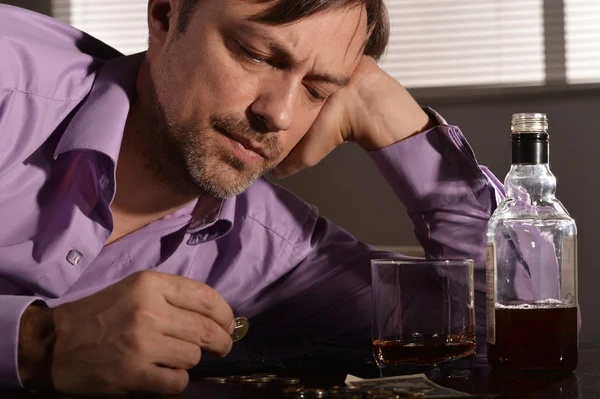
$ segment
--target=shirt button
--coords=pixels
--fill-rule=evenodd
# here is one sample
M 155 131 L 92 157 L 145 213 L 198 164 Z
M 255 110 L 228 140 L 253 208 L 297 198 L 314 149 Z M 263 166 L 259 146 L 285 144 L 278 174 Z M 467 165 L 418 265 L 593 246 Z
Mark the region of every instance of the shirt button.
M 67 261 L 73 265 L 77 265 L 81 260 L 83 258 L 83 254 L 76 250 L 71 250 L 67 255 Z
M 99 181 L 100 187 L 104 190 L 106 190 L 109 185 L 110 182 L 107 176 L 106 175 L 102 175 Z

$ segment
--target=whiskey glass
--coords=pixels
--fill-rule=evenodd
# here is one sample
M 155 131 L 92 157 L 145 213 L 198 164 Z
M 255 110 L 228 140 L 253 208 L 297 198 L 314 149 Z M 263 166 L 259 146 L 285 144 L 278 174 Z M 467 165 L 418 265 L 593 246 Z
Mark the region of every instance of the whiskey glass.
M 382 376 L 423 373 L 432 378 L 468 376 L 472 369 L 476 347 L 476 336 L 474 302 L 473 259 L 421 260 L 399 260 L 373 259 L 371 263 L 373 311 L 373 354 Z

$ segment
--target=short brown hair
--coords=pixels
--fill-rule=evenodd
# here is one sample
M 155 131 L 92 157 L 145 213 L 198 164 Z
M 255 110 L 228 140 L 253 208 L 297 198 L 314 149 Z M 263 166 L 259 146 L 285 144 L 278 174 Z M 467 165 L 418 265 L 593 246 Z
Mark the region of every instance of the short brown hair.
M 274 2 L 275 4 L 253 18 L 254 21 L 273 25 L 280 25 L 295 22 L 320 12 L 330 9 L 344 9 L 361 6 L 366 6 L 368 34 L 364 49 L 364 54 L 378 59 L 383 55 L 389 39 L 389 20 L 384 0 L 248 0 L 260 3 Z M 177 29 L 180 33 L 184 33 L 196 6 L 202 0 L 179 0 L 179 12 Z

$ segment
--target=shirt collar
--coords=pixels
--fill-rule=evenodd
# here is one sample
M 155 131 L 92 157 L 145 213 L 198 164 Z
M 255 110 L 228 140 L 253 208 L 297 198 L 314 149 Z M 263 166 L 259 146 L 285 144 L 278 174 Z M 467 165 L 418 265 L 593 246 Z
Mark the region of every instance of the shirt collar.
M 127 56 L 122 56 L 108 60 L 97 71 L 93 86 L 88 95 L 82 102 L 64 132 L 58 144 L 54 155 L 54 159 L 64 153 L 77 150 L 93 150 L 107 155 L 116 166 L 123 134 L 131 104 L 134 98 L 138 71 L 144 57 L 144 53 Z M 235 213 L 236 197 L 221 200 L 203 197 L 191 204 L 191 221 L 187 231 L 192 235 L 187 243 L 192 245 L 222 237 L 231 231 Z M 185 211 L 186 206 L 180 211 Z
M 144 52 L 129 56 L 122 56 L 108 60 L 97 70 L 95 79 L 89 94 L 80 104 L 64 132 L 58 144 L 54 155 L 54 159 L 66 152 L 77 150 L 94 150 L 108 155 L 116 166 L 124 129 L 131 103 L 134 97 L 138 70 L 144 57 Z
M 192 220 L 188 228 L 188 233 L 192 234 L 187 244 L 193 245 L 220 238 L 232 231 L 235 214 L 236 198 L 235 196 L 225 200 L 221 200 L 209 198 L 198 198 L 192 214 Z

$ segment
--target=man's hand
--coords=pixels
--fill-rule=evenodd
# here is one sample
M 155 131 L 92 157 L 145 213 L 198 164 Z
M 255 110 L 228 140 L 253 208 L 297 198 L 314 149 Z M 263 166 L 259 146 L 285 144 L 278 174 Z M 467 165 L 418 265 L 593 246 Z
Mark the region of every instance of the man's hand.
M 51 372 L 52 383 L 57 391 L 68 393 L 121 394 L 135 392 L 174 394 L 181 392 L 188 383 L 187 370 L 200 361 L 201 350 L 207 350 L 225 356 L 231 349 L 234 320 L 231 308 L 213 289 L 204 284 L 182 277 L 154 272 L 142 272 L 131 275 L 120 282 L 86 298 L 62 305 L 53 310 L 56 339 L 52 361 Z
M 272 173 L 277 177 L 285 177 L 316 164 L 335 148 L 346 141 L 354 141 L 367 151 L 383 148 L 427 129 L 431 123 L 430 119 L 402 85 L 380 68 L 373 58 L 363 55 L 354 72 L 348 85 L 337 92 L 327 100 L 317 118 L 305 136 Z

